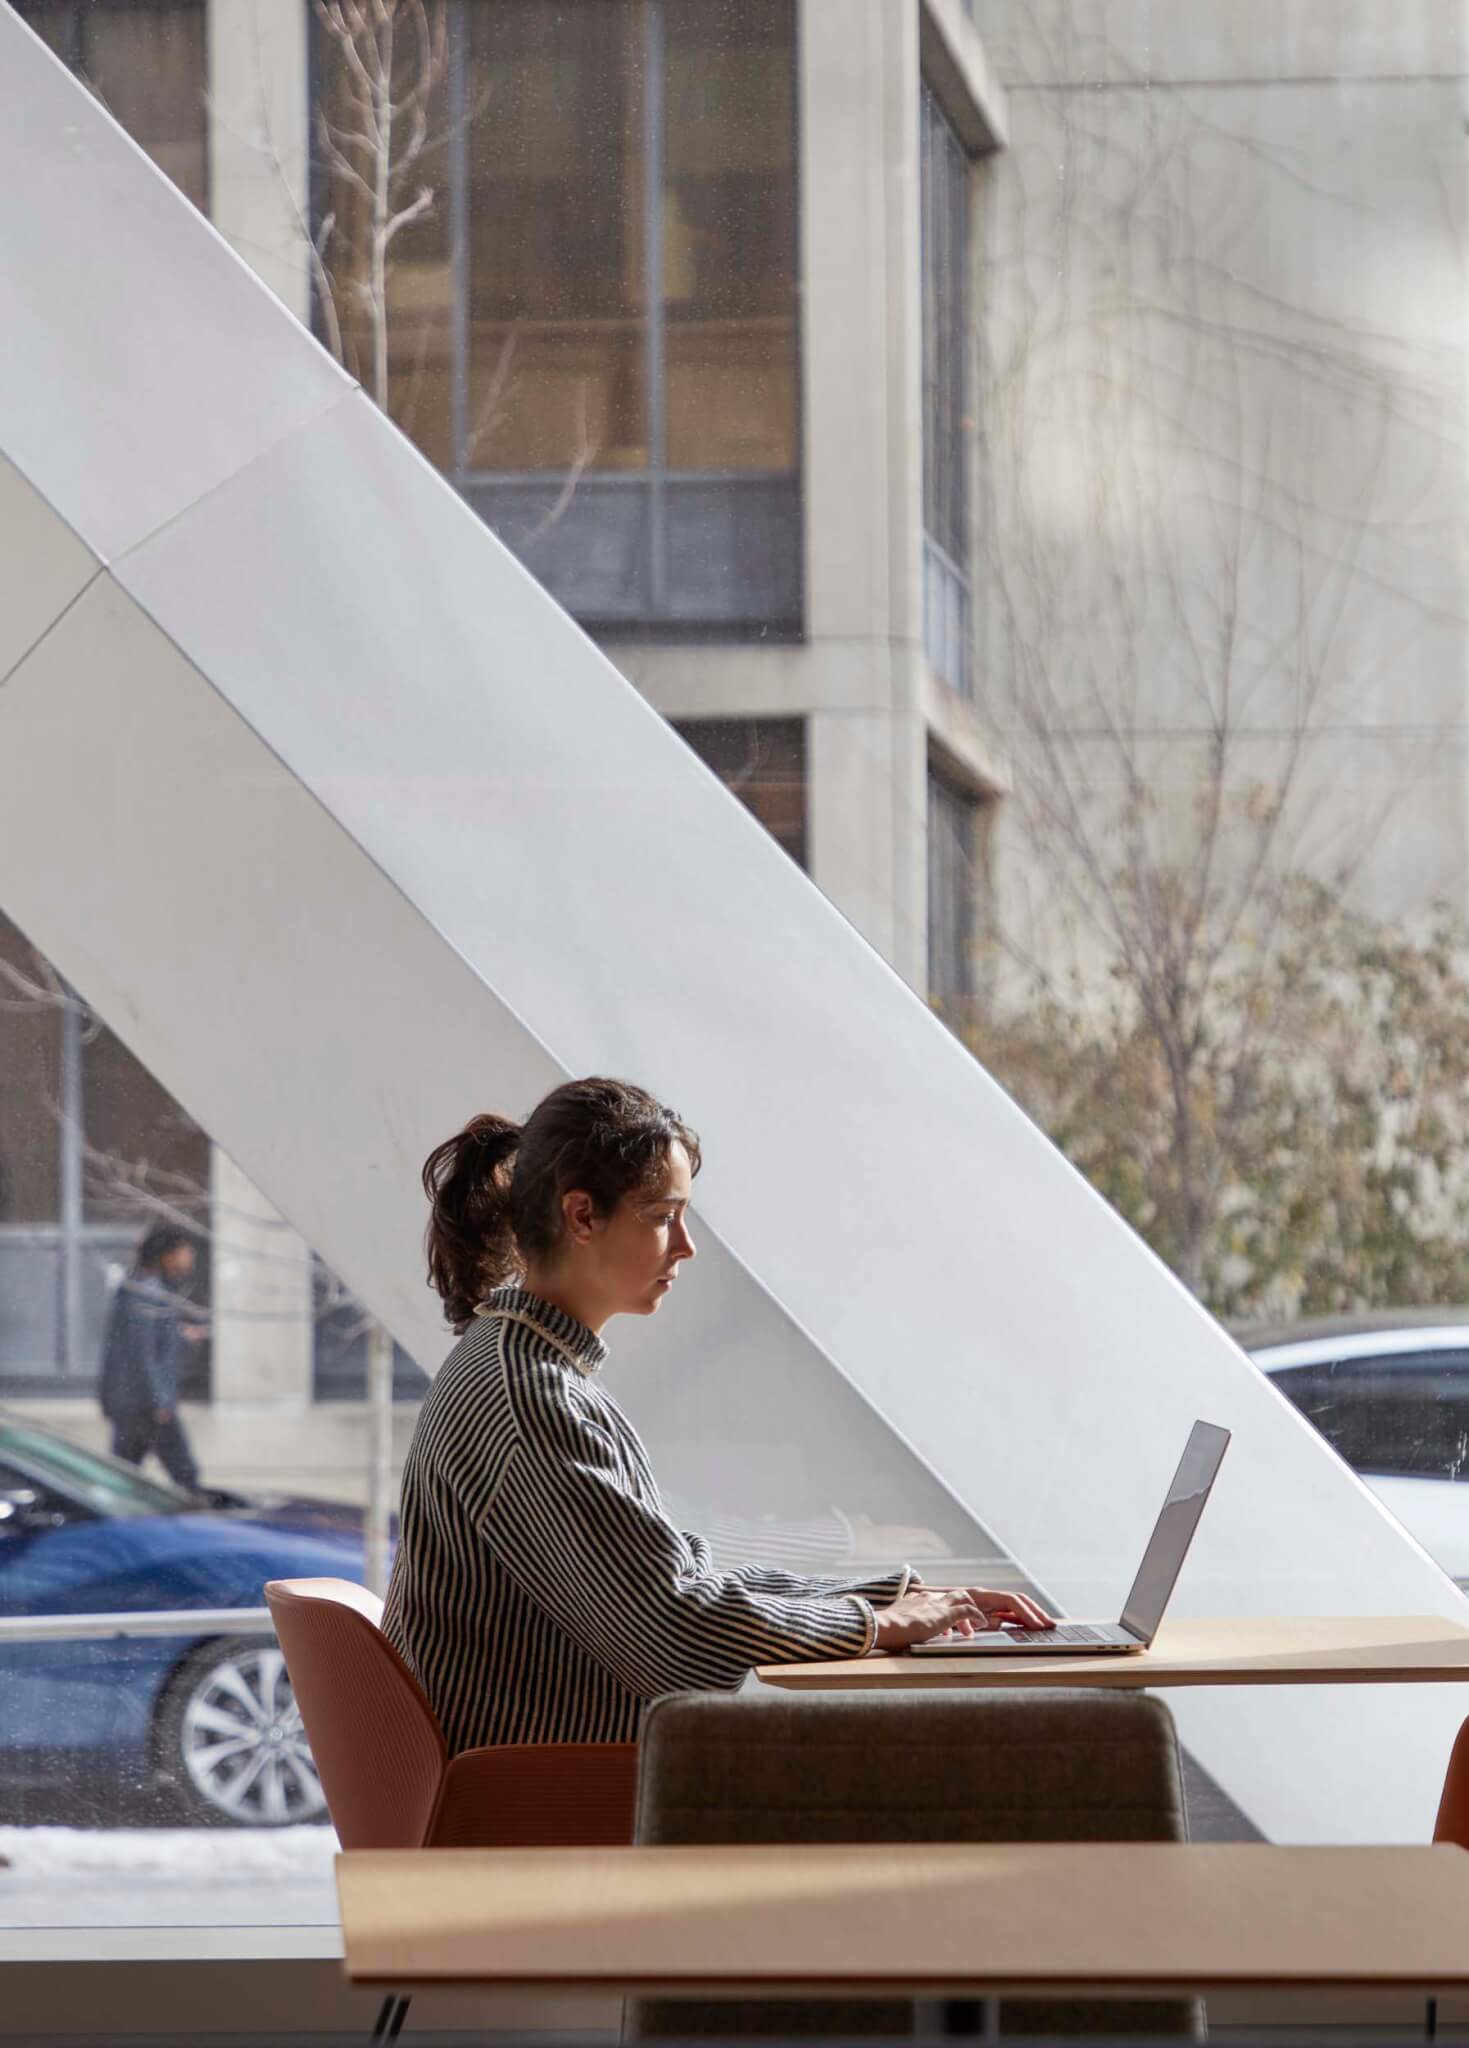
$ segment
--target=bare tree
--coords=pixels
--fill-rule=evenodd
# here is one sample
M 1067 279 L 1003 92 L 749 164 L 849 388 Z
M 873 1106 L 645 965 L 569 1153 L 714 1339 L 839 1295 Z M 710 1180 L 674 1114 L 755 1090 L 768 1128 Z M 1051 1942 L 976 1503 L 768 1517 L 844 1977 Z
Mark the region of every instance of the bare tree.
M 1274 251 L 1374 231 L 1306 150 L 1243 104 L 1227 128 L 1204 96 L 1159 88 L 1087 25 L 1104 17 L 1054 3 L 1026 14 L 1010 69 L 1020 77 L 1013 151 L 988 180 L 977 460 L 985 697 L 1013 769 L 985 1012 L 959 1021 L 1004 1078 L 1007 1057 L 1043 1096 L 1024 1038 L 1037 1021 L 1074 1056 L 1076 1029 L 1156 1088 L 1155 1148 L 1143 1174 L 1155 1237 L 1190 1286 L 1202 1287 L 1267 1096 L 1313 1052 L 1291 974 L 1303 918 L 1349 917 L 1365 863 L 1420 772 L 1424 754 L 1393 735 L 1385 703 L 1417 699 L 1460 664 L 1464 618 L 1454 571 L 1462 455 L 1451 353 L 1317 291 L 1309 298 Z M 1378 726 L 1372 785 L 1340 790 L 1341 733 L 1362 721 Z
M 456 118 L 448 113 L 446 85 L 450 61 L 447 0 L 311 0 L 326 50 L 323 89 L 313 113 L 314 166 L 326 181 L 330 199 L 312 221 L 295 208 L 297 230 L 307 249 L 323 337 L 333 353 L 405 432 L 413 435 L 436 329 L 446 324 L 444 311 L 398 305 L 396 250 L 411 229 L 443 220 L 447 199 L 444 180 L 449 148 L 489 113 L 489 92 L 481 90 Z M 509 321 L 465 427 L 458 459 L 473 465 L 504 420 L 521 367 L 521 322 Z M 574 449 L 552 502 L 516 546 L 527 554 L 564 516 L 600 446 L 590 427 L 589 387 L 584 378 L 576 397 Z M 271 146 L 278 173 L 288 187 L 281 155 Z
M 384 412 L 390 408 L 389 268 L 392 245 L 404 231 L 433 212 L 438 194 L 422 173 L 431 146 L 431 114 L 448 62 L 447 8 L 442 0 L 313 0 L 314 12 L 329 51 L 331 83 L 315 110 L 316 143 L 344 201 L 354 202 L 350 220 L 330 208 L 308 240 L 329 344 L 344 362 L 351 328 L 362 321 L 368 339 L 367 360 L 356 367 L 366 389 Z M 441 132 L 432 139 L 435 150 L 448 138 Z

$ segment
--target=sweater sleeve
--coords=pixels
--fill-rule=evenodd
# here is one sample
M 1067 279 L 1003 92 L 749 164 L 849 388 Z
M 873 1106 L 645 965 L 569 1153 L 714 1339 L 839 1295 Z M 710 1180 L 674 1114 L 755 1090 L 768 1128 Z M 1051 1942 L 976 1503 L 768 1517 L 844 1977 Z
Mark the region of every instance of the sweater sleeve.
M 863 1576 L 849 1577 L 813 1576 L 793 1573 L 771 1567 L 752 1564 L 737 1568 L 734 1574 L 753 1590 L 800 1598 L 824 1598 L 858 1595 L 876 1606 L 886 1606 L 903 1597 L 912 1582 L 912 1567 L 906 1564 L 875 1578 Z
M 509 1382 L 518 1438 L 482 1518 L 483 1533 L 506 1569 L 532 1598 L 632 1691 L 645 1699 L 678 1689 L 735 1688 L 755 1664 L 858 1657 L 871 1648 L 877 1632 L 872 1606 L 862 1597 L 796 1598 L 755 1590 L 736 1575 L 702 1570 L 690 1543 L 664 1516 L 638 1499 L 625 1487 L 616 1441 L 566 1374 L 546 1360 L 516 1370 Z
M 882 1574 L 831 1574 L 789 1569 L 791 1565 L 815 1559 L 837 1563 L 854 1548 L 851 1525 L 834 1509 L 822 1516 L 795 1521 L 768 1516 L 757 1519 L 716 1516 L 706 1522 L 707 1535 L 684 1532 L 701 1570 L 714 1570 L 716 1557 L 742 1556 L 742 1562 L 728 1564 L 729 1572 L 755 1591 L 795 1598 L 834 1597 L 855 1594 L 883 1607 L 905 1595 L 912 1580 L 912 1567 L 904 1564 Z

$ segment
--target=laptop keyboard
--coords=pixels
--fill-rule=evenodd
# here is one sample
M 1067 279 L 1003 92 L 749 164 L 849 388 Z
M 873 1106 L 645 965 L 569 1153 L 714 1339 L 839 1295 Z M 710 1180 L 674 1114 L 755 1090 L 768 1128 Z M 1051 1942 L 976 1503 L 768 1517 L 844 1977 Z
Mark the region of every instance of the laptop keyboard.
M 1023 1645 L 1031 1641 L 1048 1643 L 1061 1642 L 1076 1644 L 1107 1643 L 1115 1639 L 1113 1633 L 1082 1624 L 1059 1625 L 1044 1631 L 1010 1630 L 975 1631 L 968 1639 L 951 1632 L 936 1640 L 960 1642 L 967 1640 L 983 1644 L 1000 1643 Z

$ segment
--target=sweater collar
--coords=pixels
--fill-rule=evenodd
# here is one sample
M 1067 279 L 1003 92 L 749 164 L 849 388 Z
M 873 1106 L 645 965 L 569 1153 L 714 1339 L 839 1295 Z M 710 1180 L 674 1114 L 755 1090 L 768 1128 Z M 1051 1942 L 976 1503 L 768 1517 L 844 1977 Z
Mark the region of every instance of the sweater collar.
M 528 1289 L 513 1285 L 505 1285 L 492 1290 L 476 1308 L 476 1316 L 501 1316 L 531 1328 L 546 1339 L 578 1372 L 589 1375 L 599 1370 L 609 1354 L 603 1340 L 579 1320 L 552 1305 Z

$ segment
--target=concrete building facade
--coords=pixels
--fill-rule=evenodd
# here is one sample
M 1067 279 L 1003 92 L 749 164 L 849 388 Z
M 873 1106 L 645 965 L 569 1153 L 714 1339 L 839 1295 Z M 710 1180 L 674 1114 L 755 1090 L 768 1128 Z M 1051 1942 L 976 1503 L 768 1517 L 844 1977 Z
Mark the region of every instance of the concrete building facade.
M 1087 887 L 1129 860 L 1197 880 L 1217 791 L 1216 876 L 1261 859 L 1280 877 L 1297 868 L 1379 917 L 1409 918 L 1436 897 L 1469 909 L 1469 656 L 1465 249 L 1465 10 L 1453 0 L 1383 8 L 1365 0 L 1218 0 L 1174 8 L 1127 0 L 976 0 L 971 12 L 1008 99 L 1011 146 L 979 178 L 981 564 L 977 607 L 985 701 L 1018 798 L 1001 808 L 997 859 L 1006 916 L 1024 949 L 1089 970 Z

